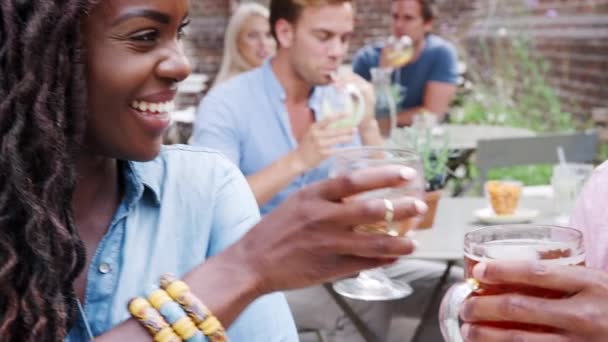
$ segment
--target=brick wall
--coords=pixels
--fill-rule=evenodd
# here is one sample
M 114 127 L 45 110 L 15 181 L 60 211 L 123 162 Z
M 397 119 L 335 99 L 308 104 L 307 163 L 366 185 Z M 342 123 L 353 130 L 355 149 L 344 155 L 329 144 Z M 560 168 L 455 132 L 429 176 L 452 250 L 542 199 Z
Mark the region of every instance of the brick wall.
M 557 86 L 567 105 L 581 115 L 586 116 L 593 107 L 608 106 L 608 0 L 437 0 L 441 13 L 441 21 L 437 23 L 436 32 L 455 41 L 462 52 L 475 51 L 480 37 L 495 39 L 499 33 L 520 34 L 533 39 L 535 50 L 551 62 L 552 69 L 548 76 L 550 82 Z M 221 60 L 223 34 L 231 6 L 239 0 L 192 0 L 192 26 L 188 43 L 188 52 L 195 66 L 195 71 L 214 76 Z M 357 31 L 351 48 L 352 52 L 376 38 L 387 35 L 390 21 L 389 11 L 391 0 L 357 0 L 358 11 L 357 20 Z M 256 0 L 265 4 L 269 0 Z
M 563 100 L 566 109 L 585 119 L 589 117 L 592 107 L 608 107 L 608 0 L 486 0 L 477 2 L 477 9 L 472 13 L 473 23 L 468 32 L 468 48 L 475 51 L 475 42 L 480 37 L 495 40 L 500 33 L 507 36 L 521 36 L 531 39 L 533 51 L 550 62 L 551 68 L 546 76 L 548 81 L 555 86 Z
M 231 6 L 239 0 L 191 0 L 192 6 L 191 14 L 192 20 L 189 37 L 187 41 L 188 53 L 195 66 L 195 72 L 201 72 L 213 76 L 218 71 L 221 58 L 224 32 Z M 392 0 L 357 0 L 358 15 L 356 21 L 356 27 L 366 28 L 357 30 L 351 48 L 353 52 L 362 46 L 380 37 L 386 36 L 389 32 L 390 18 L 390 5 Z M 438 25 L 438 30 L 444 35 L 458 35 L 466 23 L 464 12 L 469 12 L 473 7 L 470 0 L 443 0 L 441 6 L 445 13 L 445 23 Z M 266 4 L 270 0 L 240 0 L 244 1 L 255 1 Z M 452 29 L 459 26 L 458 30 Z

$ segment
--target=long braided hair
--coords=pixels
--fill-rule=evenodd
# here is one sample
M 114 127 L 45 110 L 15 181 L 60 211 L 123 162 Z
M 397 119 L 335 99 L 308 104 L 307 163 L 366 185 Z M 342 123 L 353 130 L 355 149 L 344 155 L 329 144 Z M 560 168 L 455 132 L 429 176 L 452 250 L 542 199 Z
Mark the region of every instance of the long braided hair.
M 93 0 L 1 0 L 0 5 L 0 334 L 2 341 L 61 341 L 65 337 L 76 312 L 76 299 L 72 283 L 82 269 L 85 261 L 84 246 L 71 221 L 71 198 L 75 183 L 75 154 L 83 135 L 86 106 L 86 92 L 80 20 L 93 7 Z

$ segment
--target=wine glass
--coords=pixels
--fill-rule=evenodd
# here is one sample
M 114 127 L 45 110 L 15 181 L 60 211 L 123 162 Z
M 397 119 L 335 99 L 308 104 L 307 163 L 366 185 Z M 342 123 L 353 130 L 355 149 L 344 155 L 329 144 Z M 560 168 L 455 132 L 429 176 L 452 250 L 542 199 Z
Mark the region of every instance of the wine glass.
M 400 37 L 390 36 L 386 41 L 384 49 L 386 49 L 386 56 L 388 63 L 391 68 L 397 69 L 402 67 L 406 65 L 411 61 L 414 56 L 414 48 L 412 39 L 408 36 L 405 35 Z
M 422 200 L 424 191 L 424 180 L 422 164 L 420 156 L 412 150 L 381 147 L 358 147 L 345 149 L 334 155 L 330 169 L 330 178 L 348 174 L 358 170 L 386 165 L 396 165 L 409 167 L 415 170 L 417 174 L 415 179 L 402 186 L 372 190 L 344 199 L 345 201 L 377 199 L 389 200 L 405 197 L 410 197 Z M 345 279 L 335 282 L 333 286 L 334 290 L 345 297 L 362 300 L 391 300 L 405 297 L 412 293 L 412 288 L 405 282 L 393 280 L 386 276 L 381 268 L 361 271 L 356 278 Z M 400 221 L 384 221 L 371 224 L 362 224 L 355 227 L 356 231 L 366 234 L 385 234 L 393 236 L 403 236 L 416 226 L 419 220 L 418 216 Z
M 323 118 L 333 117 L 339 115 L 343 115 L 345 117 L 333 123 L 330 128 L 353 128 L 357 126 L 363 118 L 365 111 L 365 100 L 363 95 L 357 86 L 351 83 L 342 85 L 333 85 L 325 88 L 321 96 L 321 114 Z

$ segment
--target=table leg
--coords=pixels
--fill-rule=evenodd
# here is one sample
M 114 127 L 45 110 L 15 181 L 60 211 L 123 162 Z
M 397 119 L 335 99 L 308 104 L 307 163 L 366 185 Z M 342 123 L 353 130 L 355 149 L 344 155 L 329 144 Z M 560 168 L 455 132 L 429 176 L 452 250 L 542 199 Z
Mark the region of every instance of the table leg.
M 359 333 L 364 339 L 367 342 L 379 342 L 374 339 L 373 335 L 370 330 L 366 323 L 362 321 L 360 317 L 356 314 L 350 305 L 346 302 L 342 296 L 335 292 L 331 283 L 326 283 L 323 285 L 337 305 L 343 310 L 346 315 L 351 321 Z
M 450 261 L 447 262 L 445 270 L 435 287 L 432 293 L 431 297 L 428 302 L 425 310 L 421 318 L 414 335 L 411 341 L 416 342 L 418 341 L 422 332 L 425 322 L 431 319 L 432 315 L 437 315 L 438 313 L 433 311 L 435 302 L 441 298 L 437 298 L 441 293 L 441 291 L 447 280 L 451 271 L 452 266 L 454 265 L 454 261 Z

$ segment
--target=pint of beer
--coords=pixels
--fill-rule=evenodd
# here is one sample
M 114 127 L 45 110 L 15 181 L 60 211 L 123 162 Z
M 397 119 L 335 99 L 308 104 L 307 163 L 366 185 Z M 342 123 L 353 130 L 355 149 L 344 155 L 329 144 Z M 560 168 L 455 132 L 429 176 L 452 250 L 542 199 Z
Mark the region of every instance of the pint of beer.
M 473 296 L 496 295 L 508 293 L 517 293 L 529 296 L 554 299 L 568 297 L 568 293 L 534 287 L 512 284 L 488 284 L 480 283 L 473 279 L 472 270 L 477 263 L 490 260 L 508 260 L 512 261 L 521 260 L 538 261 L 542 263 L 584 266 L 585 258 L 582 233 L 574 229 L 554 226 L 532 225 L 491 226 L 465 234 L 464 250 L 465 272 L 466 283 L 454 285 L 448 292 L 444 298 L 440 309 L 440 323 L 443 336 L 446 341 L 451 342 L 463 341 L 460 332 L 458 313 L 462 304 L 467 297 Z M 522 330 L 541 332 L 552 332 L 552 328 L 543 326 L 510 322 L 493 322 L 489 321 L 482 324 L 498 328 Z

